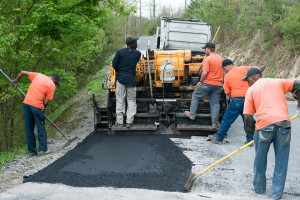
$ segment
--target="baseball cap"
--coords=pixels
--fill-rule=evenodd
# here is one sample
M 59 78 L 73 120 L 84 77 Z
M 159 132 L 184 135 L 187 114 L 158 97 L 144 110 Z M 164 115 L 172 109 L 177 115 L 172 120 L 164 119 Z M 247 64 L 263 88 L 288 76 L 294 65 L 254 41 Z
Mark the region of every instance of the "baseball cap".
M 241 80 L 244 81 L 248 81 L 245 79 L 248 79 L 246 78 L 252 75 L 258 74 L 262 74 L 260 69 L 252 67 L 253 68 L 251 68 L 246 72 L 246 76 Z
M 126 40 L 126 44 L 129 45 L 134 44 L 132 43 L 138 42 L 136 41 L 140 38 L 136 37 L 128 37 Z
M 233 65 L 233 63 L 230 59 L 226 59 L 222 61 L 222 66 L 219 68 L 222 68 L 228 65 Z
M 215 44 L 211 42 L 207 42 L 209 43 L 206 43 L 204 47 L 202 47 L 203 49 L 208 48 L 215 48 Z
M 57 81 L 57 85 L 60 86 L 61 77 L 57 74 L 52 74 L 51 76 Z

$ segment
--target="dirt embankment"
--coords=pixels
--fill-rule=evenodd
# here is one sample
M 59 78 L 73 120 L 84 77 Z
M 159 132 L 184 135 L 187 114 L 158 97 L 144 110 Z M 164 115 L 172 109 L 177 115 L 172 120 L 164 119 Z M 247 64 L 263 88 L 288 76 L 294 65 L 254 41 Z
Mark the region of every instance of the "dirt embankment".
M 253 38 L 249 39 L 243 38 L 237 39 L 217 46 L 217 52 L 224 57 L 232 60 L 236 66 L 258 66 L 262 71 L 264 77 L 274 78 L 295 79 L 300 80 L 300 55 L 294 52 L 288 51 L 282 41 L 272 41 L 266 42 L 264 38 L 261 34 L 256 34 Z M 286 96 L 287 100 L 291 101 L 295 101 L 291 93 L 287 93 Z
M 299 53 L 295 55 L 295 52 L 287 51 L 285 46 L 282 41 L 272 41 L 266 42 L 264 38 L 260 34 L 256 34 L 252 39 L 246 38 L 248 39 L 242 38 L 222 44 L 218 47 L 217 51 L 223 56 L 233 60 L 236 66 L 257 66 L 261 68 L 264 76 L 267 75 L 271 77 L 280 78 L 300 79 L 300 57 Z

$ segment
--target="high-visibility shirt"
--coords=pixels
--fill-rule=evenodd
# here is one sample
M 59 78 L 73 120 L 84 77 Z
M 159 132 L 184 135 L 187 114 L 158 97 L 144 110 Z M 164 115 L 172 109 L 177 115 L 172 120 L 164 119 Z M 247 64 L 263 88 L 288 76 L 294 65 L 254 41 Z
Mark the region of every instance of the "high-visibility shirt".
M 242 81 L 242 78 L 244 78 L 246 74 L 247 71 L 254 66 L 241 66 L 239 67 L 233 66 L 229 69 L 231 70 L 225 75 L 224 82 L 225 94 L 230 94 L 231 96 L 231 98 L 238 97 L 245 97 L 247 91 L 249 87 L 248 83 L 246 81 Z
M 218 86 L 222 86 L 223 84 L 223 75 L 224 69 L 222 68 L 220 69 L 221 65 L 222 67 L 222 61 L 225 59 L 220 56 L 214 53 L 203 60 L 203 71 L 204 71 L 208 72 L 206 77 L 203 82 L 209 84 Z
M 255 129 L 257 130 L 275 123 L 286 120 L 291 121 L 288 113 L 288 109 L 286 101 L 285 94 L 292 91 L 294 80 L 264 78 L 260 78 L 249 88 L 246 94 L 243 114 L 247 114 L 254 115 L 256 112 L 257 118 Z
M 52 100 L 53 98 L 56 86 L 55 85 L 51 78 L 45 75 L 38 73 L 33 72 L 29 72 L 28 77 L 32 82 L 29 87 L 28 91 L 23 102 L 25 104 L 26 104 L 42 109 L 44 109 L 44 103 L 43 103 L 45 99 Z

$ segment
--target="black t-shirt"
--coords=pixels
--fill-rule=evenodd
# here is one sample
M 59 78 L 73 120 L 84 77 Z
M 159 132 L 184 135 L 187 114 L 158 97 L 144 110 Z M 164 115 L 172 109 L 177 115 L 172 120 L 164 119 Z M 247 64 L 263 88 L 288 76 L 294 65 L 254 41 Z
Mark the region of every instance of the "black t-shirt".
M 141 52 L 133 48 L 124 48 L 117 51 L 112 63 L 113 68 L 116 70 L 117 74 L 117 78 L 119 82 L 120 83 L 124 85 L 132 87 L 137 85 L 136 84 L 135 76 L 136 74 L 136 66 L 141 56 Z

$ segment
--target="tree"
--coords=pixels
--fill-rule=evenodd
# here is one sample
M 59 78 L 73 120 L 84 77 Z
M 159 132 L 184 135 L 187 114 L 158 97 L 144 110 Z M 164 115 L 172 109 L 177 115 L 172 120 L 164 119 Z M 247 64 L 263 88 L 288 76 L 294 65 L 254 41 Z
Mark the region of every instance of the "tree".
M 39 1 L 35 0 L 1 0 L 0 5 L 0 67 L 4 71 L 13 79 L 21 70 L 34 71 L 40 72 L 49 75 L 54 72 L 59 72 L 63 78 L 63 86 L 55 93 L 55 99 L 48 110 L 53 110 L 76 92 L 79 87 L 76 82 L 86 73 L 96 68 L 93 65 L 100 56 L 100 53 L 104 51 L 109 37 L 105 33 L 106 27 L 112 18 L 130 15 L 135 10 L 135 6 L 126 7 L 126 1 L 122 0 L 116 1 L 90 0 L 43 0 Z M 23 124 L 22 120 L 21 103 L 23 97 L 11 88 L 8 81 L 2 76 L 0 77 L 0 151 L 7 150 L 16 143 L 24 143 Z M 29 85 L 29 81 L 22 80 L 20 86 L 25 92 Z

